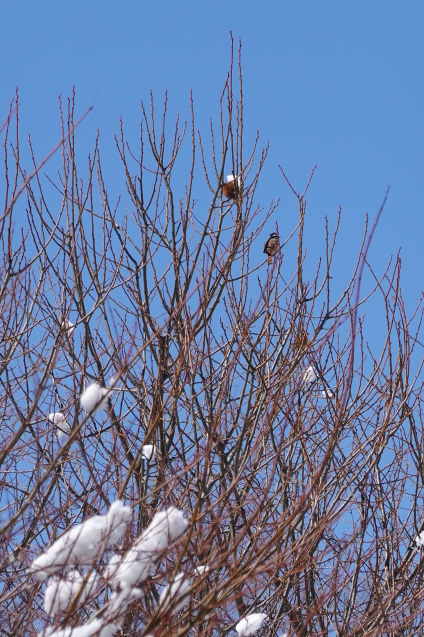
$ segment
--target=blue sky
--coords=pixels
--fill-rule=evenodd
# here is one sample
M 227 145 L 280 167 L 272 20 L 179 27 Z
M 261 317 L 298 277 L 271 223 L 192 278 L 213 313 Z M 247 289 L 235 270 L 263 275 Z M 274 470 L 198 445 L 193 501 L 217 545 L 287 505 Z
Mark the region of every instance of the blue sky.
M 336 0 L 291 2 L 202 2 L 186 1 L 60 2 L 55 1 L 0 3 L 1 39 L 0 119 L 3 123 L 17 85 L 19 89 L 21 140 L 30 133 L 39 160 L 60 139 L 58 96 L 69 97 L 75 84 L 78 114 L 94 103 L 94 109 L 78 131 L 83 164 L 99 127 L 106 178 L 116 182 L 117 192 L 124 187 L 123 175 L 116 176 L 117 159 L 113 138 L 122 115 L 128 135 L 139 136 L 140 100 L 148 101 L 151 88 L 158 107 L 162 105 L 164 90 L 168 90 L 171 119 L 177 114 L 189 120 L 189 90 L 193 90 L 197 126 L 206 131 L 210 117 L 218 115 L 218 102 L 229 63 L 231 30 L 236 40 L 241 37 L 244 75 L 245 127 L 248 142 L 260 131 L 262 145 L 271 144 L 257 197 L 266 208 L 271 198 L 282 197 L 276 220 L 284 236 L 297 221 L 296 203 L 278 171 L 280 163 L 296 188 L 302 190 L 315 163 L 319 164 L 308 195 L 307 239 L 319 253 L 323 244 L 323 218 L 327 214 L 333 227 L 340 204 L 344 212 L 338 257 L 341 278 L 345 279 L 351 270 L 364 225 L 365 213 L 375 216 L 388 184 L 392 189 L 372 247 L 370 259 L 380 274 L 389 257 L 402 247 L 403 289 L 410 309 L 421 296 L 422 240 L 424 233 L 423 186 L 424 40 L 422 36 L 424 9 L 423 2 L 340 2 Z

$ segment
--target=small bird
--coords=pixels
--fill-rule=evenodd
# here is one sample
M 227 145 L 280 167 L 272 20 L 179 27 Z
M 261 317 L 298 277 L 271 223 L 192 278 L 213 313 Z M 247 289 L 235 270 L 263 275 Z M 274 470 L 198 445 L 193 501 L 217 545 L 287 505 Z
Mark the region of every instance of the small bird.
M 294 339 L 293 346 L 296 352 L 297 351 L 301 351 L 307 348 L 309 343 L 308 339 L 308 335 L 306 331 L 304 329 L 300 328 L 297 333 Z
M 268 239 L 264 245 L 264 253 L 268 255 L 268 264 L 271 264 L 273 255 L 275 255 L 279 248 L 279 238 L 276 232 L 270 234 Z
M 227 199 L 235 199 L 238 197 L 240 189 L 240 178 L 235 178 L 233 174 L 231 174 L 226 177 L 226 181 L 221 186 L 223 194 Z

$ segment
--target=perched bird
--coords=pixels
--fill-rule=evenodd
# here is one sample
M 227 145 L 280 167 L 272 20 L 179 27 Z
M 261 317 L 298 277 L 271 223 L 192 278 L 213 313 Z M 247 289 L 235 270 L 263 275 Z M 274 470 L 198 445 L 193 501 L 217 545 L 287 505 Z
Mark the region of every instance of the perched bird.
M 279 248 L 279 239 L 278 234 L 274 232 L 270 234 L 268 239 L 264 245 L 264 253 L 268 255 L 268 264 L 271 264 L 273 255 L 275 255 Z
M 303 350 L 307 348 L 309 342 L 308 339 L 308 335 L 307 333 L 304 329 L 300 328 L 297 333 L 294 339 L 293 346 L 295 350 L 295 351 L 299 351 Z
M 231 174 L 226 177 L 226 181 L 221 185 L 223 195 L 228 199 L 235 199 L 238 197 L 240 189 L 240 178 L 235 178 L 233 174 Z

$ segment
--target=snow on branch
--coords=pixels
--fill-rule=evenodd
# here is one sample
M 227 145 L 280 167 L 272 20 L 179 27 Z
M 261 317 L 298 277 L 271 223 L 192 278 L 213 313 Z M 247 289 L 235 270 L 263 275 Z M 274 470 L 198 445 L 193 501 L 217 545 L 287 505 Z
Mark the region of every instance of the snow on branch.
M 254 613 L 248 615 L 238 622 L 236 626 L 236 630 L 239 636 L 240 637 L 247 637 L 257 632 L 261 627 L 263 623 L 267 618 L 267 615 L 263 613 Z
M 171 612 L 176 613 L 184 607 L 188 603 L 190 596 L 189 592 L 191 587 L 190 581 L 186 579 L 183 573 L 179 573 L 175 576 L 174 581 L 167 585 L 160 596 L 159 605 L 159 609 L 161 613 Z
M 183 513 L 175 507 L 170 507 L 165 511 L 156 513 L 150 524 L 136 541 L 134 545 L 123 558 L 118 567 L 116 557 L 113 555 L 103 577 L 111 577 L 111 582 L 113 586 L 131 587 L 143 581 L 156 570 L 156 564 L 160 555 L 169 545 L 183 534 L 189 524 Z
M 92 596 L 99 583 L 99 579 L 96 573 L 91 573 L 86 582 L 84 577 L 77 571 L 71 571 L 64 579 L 60 580 L 56 579 L 52 579 L 46 588 L 44 605 L 46 613 L 49 617 L 54 617 L 60 612 L 68 608 L 73 598 L 82 590 L 79 596 L 80 603 L 84 603 L 88 598 Z
M 124 532 L 126 527 L 132 516 L 132 508 L 124 505 L 121 500 L 117 500 L 111 506 L 107 514 L 93 516 L 65 533 L 44 553 L 31 564 L 29 571 L 38 581 L 45 581 L 51 575 L 69 566 L 76 565 L 90 565 L 94 559 L 99 558 L 109 546 L 116 543 Z
M 87 413 L 92 414 L 103 409 L 107 408 L 107 396 L 110 392 L 110 388 L 102 387 L 98 382 L 94 382 L 86 388 L 80 398 L 80 405 Z
M 55 412 L 48 415 L 48 420 L 56 427 L 57 431 L 57 437 L 59 438 L 69 433 L 70 429 L 70 426 L 65 417 L 61 412 Z

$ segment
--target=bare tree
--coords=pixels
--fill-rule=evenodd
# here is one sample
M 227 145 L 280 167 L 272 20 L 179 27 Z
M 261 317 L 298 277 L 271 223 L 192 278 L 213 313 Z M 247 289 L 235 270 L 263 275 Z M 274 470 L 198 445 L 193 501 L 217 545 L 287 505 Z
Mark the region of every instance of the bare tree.
M 127 189 L 113 202 L 103 177 L 98 138 L 86 166 L 77 168 L 78 123 L 75 119 L 75 95 L 60 110 L 62 126 L 61 161 L 56 176 L 45 176 L 32 148 L 33 166 L 26 172 L 20 157 L 17 95 L 4 125 L 4 211 L 1 217 L 1 444 L 0 635 L 34 635 L 52 625 L 52 634 L 225 635 L 251 613 L 267 614 L 260 635 L 416 635 L 423 631 L 423 557 L 415 537 L 423 531 L 423 480 L 421 301 L 410 317 L 405 312 L 400 286 L 400 258 L 394 259 L 380 277 L 370 266 L 372 229 L 366 225 L 356 264 L 341 294 L 335 299 L 333 261 L 341 214 L 333 233 L 325 220 L 326 248 L 315 274 L 305 260 L 304 229 L 307 222 L 306 196 L 314 171 L 302 194 L 293 188 L 283 170 L 277 190 L 289 186 L 299 213 L 299 223 L 283 237 L 277 199 L 264 210 L 257 199 L 257 187 L 268 151 L 244 146 L 242 63 L 233 77 L 233 57 L 220 100 L 220 121 L 205 133 L 196 129 L 192 99 L 190 124 L 167 124 L 167 97 L 160 117 L 153 104 L 143 105 L 139 140 L 127 140 L 123 121 L 115 143 Z M 138 583 L 143 594 L 125 601 L 125 613 L 116 613 L 116 634 L 99 628 L 121 586 L 114 591 L 105 575 L 84 595 L 91 573 L 104 574 L 110 550 L 96 555 L 87 572 L 76 567 L 84 586 L 52 620 L 45 613 L 45 584 L 34 579 L 30 564 L 66 531 L 97 514 L 105 514 L 116 498 L 131 506 L 134 516 L 114 551 L 123 558 L 157 513 L 172 505 L 184 512 L 189 528 L 155 559 L 155 570 Z M 366 311 L 370 307 L 385 339 L 378 352 L 369 341 Z M 190 584 L 178 601 L 164 591 L 164 584 L 182 579 Z M 270 256 L 262 251 L 271 226 L 280 242 Z M 97 411 L 80 399 L 87 387 L 95 387 Z M 287 243 L 297 241 L 297 259 L 283 261 Z M 367 291 L 361 283 L 364 272 L 373 284 Z M 57 569 L 55 577 L 64 582 L 67 569 Z M 66 632 L 66 628 L 85 625 L 85 632 Z

